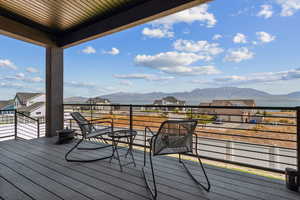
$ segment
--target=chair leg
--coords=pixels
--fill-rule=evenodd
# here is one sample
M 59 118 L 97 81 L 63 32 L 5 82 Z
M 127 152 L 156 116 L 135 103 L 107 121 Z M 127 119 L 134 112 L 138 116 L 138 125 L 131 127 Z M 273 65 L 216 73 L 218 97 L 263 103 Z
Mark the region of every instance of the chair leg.
M 197 154 L 198 161 L 201 168 L 205 176 L 207 182 L 207 186 L 205 186 L 198 181 L 190 171 L 187 166 L 183 161 L 181 158 L 181 156 L 179 153 L 179 162 L 182 164 L 189 175 L 194 181 L 195 182 L 205 190 L 208 192 L 209 192 L 211 187 L 210 182 L 206 173 L 205 169 L 199 156 Z
M 79 147 L 76 149 L 81 150 L 96 150 L 108 147 L 112 146 L 110 145 L 104 145 L 106 146 L 96 147 Z
M 85 160 L 77 159 L 70 159 L 68 158 L 69 154 L 79 146 L 79 144 L 83 142 L 84 140 L 84 138 L 80 139 L 65 155 L 65 160 L 69 162 L 91 162 L 107 159 L 112 157 L 113 155 L 113 154 L 109 156 L 105 156 L 100 158 L 94 159 L 83 159 Z M 103 147 L 101 148 L 105 148 L 110 146 L 112 145 L 108 145 Z M 84 149 L 87 150 L 96 150 L 94 149 Z M 97 149 L 99 149 L 98 147 Z
M 146 176 L 145 172 L 146 162 L 144 162 L 144 167 L 142 169 L 143 177 L 145 181 L 147 189 L 148 189 L 151 195 L 153 200 L 156 200 L 157 198 L 157 189 L 155 177 L 153 165 L 152 160 L 152 152 L 150 147 L 149 157 L 151 168 L 151 173 L 153 182 L 154 190 L 150 187 L 150 185 L 149 181 Z

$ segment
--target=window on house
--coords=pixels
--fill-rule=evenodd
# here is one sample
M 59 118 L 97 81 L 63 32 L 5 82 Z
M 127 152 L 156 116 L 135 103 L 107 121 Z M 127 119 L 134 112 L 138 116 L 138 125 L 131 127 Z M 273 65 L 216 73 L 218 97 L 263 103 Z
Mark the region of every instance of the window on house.
M 42 113 L 40 112 L 36 112 L 36 115 L 40 115 Z

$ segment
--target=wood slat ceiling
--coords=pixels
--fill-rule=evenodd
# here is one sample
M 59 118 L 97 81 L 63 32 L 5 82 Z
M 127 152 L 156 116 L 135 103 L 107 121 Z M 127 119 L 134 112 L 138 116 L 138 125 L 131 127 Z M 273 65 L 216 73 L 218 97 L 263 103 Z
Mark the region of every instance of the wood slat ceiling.
M 38 24 L 52 32 L 60 32 L 68 30 L 75 29 L 84 24 L 90 23 L 94 20 L 98 20 L 102 18 L 105 18 L 141 3 L 142 3 L 148 0 L 0 0 L 0 8 L 10 13 L 13 18 L 15 13 L 16 14 L 21 17 Z

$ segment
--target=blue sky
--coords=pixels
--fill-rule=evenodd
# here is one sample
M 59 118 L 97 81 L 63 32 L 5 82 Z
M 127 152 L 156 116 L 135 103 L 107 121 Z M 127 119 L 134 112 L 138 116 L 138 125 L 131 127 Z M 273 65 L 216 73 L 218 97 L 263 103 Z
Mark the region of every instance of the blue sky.
M 228 1 L 216 0 L 215 1 L 142 25 L 70 48 L 65 50 L 64 66 L 64 76 L 65 82 L 64 89 L 65 97 L 74 96 L 96 96 L 120 91 L 127 92 L 147 92 L 160 91 L 164 92 L 189 91 L 198 88 L 233 86 L 254 88 L 275 94 L 282 94 L 300 90 L 300 30 L 299 26 L 300 14 L 300 0 L 232 0 L 229 7 Z M 3 36 L 0 36 L 0 85 L 1 99 L 12 98 L 17 91 L 44 91 L 45 83 L 45 50 L 40 47 Z

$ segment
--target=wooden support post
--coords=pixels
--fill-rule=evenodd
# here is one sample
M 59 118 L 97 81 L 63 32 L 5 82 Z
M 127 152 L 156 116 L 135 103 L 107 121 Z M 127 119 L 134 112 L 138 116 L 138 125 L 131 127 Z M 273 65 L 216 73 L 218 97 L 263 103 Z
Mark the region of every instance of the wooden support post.
M 63 128 L 63 118 L 64 114 L 63 107 L 63 49 L 58 47 L 47 47 L 46 50 L 46 136 L 49 137 L 56 135 L 56 131 Z

